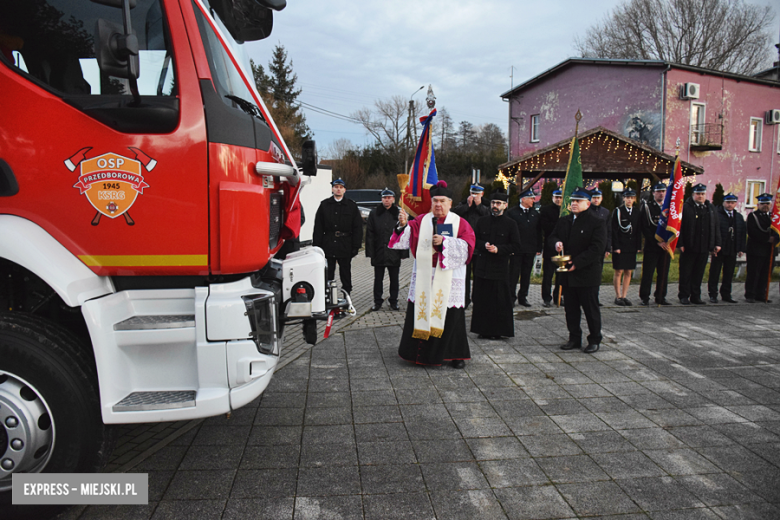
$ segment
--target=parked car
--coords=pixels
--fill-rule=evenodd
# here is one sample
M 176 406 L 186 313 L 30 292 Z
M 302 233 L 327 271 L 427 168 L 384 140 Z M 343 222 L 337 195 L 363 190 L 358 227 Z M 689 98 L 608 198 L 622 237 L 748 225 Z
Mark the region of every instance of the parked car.
M 348 190 L 344 193 L 346 197 L 356 202 L 360 210 L 364 223 L 365 223 L 371 210 L 382 204 L 381 189 L 355 189 L 353 190 Z

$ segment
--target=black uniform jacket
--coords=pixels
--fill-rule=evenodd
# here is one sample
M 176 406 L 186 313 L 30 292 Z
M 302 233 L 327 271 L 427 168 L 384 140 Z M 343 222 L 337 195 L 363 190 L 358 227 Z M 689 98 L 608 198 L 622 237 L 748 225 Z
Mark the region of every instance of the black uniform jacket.
M 520 244 L 520 236 L 515 221 L 505 215 L 497 216 L 490 215 L 479 219 L 474 230 L 476 239 L 476 243 L 474 251 L 475 261 L 475 276 L 492 280 L 507 280 L 509 273 L 509 256 L 518 252 Z M 488 252 L 485 248 L 486 242 L 498 247 L 498 253 Z
M 686 248 L 686 252 L 699 253 L 712 252 L 716 246 L 721 246 L 721 237 L 718 222 L 718 218 L 715 207 L 707 200 L 701 208 L 697 208 L 693 198 L 689 198 L 683 205 L 681 228 L 677 246 Z
M 365 253 L 371 260 L 372 266 L 399 267 L 402 259 L 409 257 L 409 250 L 394 250 L 387 247 L 398 221 L 399 208 L 393 205 L 388 209 L 381 205 L 370 212 L 366 226 L 366 242 Z
M 516 222 L 518 228 L 520 239 L 520 244 L 519 253 L 537 253 L 542 251 L 542 240 L 541 217 L 539 213 L 533 207 L 525 211 L 519 206 L 506 212 L 507 216 Z
M 764 255 L 768 258 L 771 250 L 777 242 L 777 233 L 771 230 L 771 214 L 755 210 L 747 216 L 747 234 L 748 238 L 746 251 L 749 256 L 757 256 Z M 775 236 L 775 243 L 770 243 L 770 236 Z
M 455 207 L 452 211 L 459 216 L 463 218 L 468 222 L 472 229 L 476 229 L 477 221 L 482 217 L 490 215 L 490 209 L 489 204 L 487 205 L 482 203 L 477 205 L 473 203 L 469 207 L 467 200 L 466 200 Z
M 353 201 L 343 197 L 341 201 L 337 201 L 332 197 L 322 201 L 316 213 L 312 241 L 314 246 L 322 247 L 326 257 L 333 258 L 350 258 L 356 255 L 362 245 L 362 219 L 357 204 Z
M 559 219 L 549 239 L 550 246 L 553 250 L 557 242 L 563 242 L 563 254 L 571 256 L 575 271 L 560 274 L 559 279 L 564 286 L 579 287 L 588 287 L 599 286 L 601 282 L 603 252 L 606 244 L 606 223 L 590 211 L 585 211 L 580 213 L 575 220 L 571 214 Z
M 543 258 L 548 259 L 558 254 L 554 249 L 554 243 L 550 245 L 549 237 L 555 228 L 560 212 L 560 206 L 553 203 L 540 207 L 540 220 L 542 231 L 544 238 Z
M 734 209 L 733 213 L 733 221 L 729 217 L 727 212 L 723 206 L 719 206 L 717 209 L 720 233 L 721 237 L 721 251 L 717 254 L 722 255 L 735 256 L 739 253 L 744 253 L 746 246 L 746 224 L 742 215 Z
M 620 250 L 623 253 L 635 253 L 640 249 L 641 243 L 641 233 L 639 228 L 640 212 L 638 207 L 632 207 L 630 216 L 628 210 L 624 205 L 614 209 L 610 221 L 612 240 L 612 251 Z
M 644 250 L 647 251 L 648 247 L 657 247 L 658 241 L 655 237 L 658 223 L 662 210 L 662 206 L 653 200 L 645 202 L 643 201 L 640 206 L 640 214 L 639 225 L 641 233 L 644 238 Z
M 611 214 L 609 210 L 601 206 L 597 206 L 593 204 L 588 209 L 607 223 L 607 239 L 605 251 L 611 251 L 611 227 L 609 224 Z

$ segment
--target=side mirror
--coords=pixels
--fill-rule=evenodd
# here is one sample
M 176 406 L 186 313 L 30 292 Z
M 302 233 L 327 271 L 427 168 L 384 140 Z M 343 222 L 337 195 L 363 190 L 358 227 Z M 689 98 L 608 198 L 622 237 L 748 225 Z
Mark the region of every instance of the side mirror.
M 310 176 L 317 176 L 317 167 L 318 161 L 316 148 L 316 144 L 314 140 L 305 140 L 302 145 L 302 165 L 303 175 Z
M 280 0 L 210 0 L 210 6 L 218 15 L 232 36 L 239 42 L 256 41 L 269 37 L 273 27 L 273 9 L 283 9 L 285 5 L 278 6 Z

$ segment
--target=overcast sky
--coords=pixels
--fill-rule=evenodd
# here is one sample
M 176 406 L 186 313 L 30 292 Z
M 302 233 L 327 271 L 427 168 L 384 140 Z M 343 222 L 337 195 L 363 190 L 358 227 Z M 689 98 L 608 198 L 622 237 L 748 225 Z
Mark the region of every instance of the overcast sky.
M 413 96 L 422 102 L 430 83 L 437 98 L 437 108 L 446 107 L 455 123 L 466 120 L 476 125 L 494 123 L 507 132 L 507 105 L 499 98 L 502 93 L 536 75 L 575 55 L 574 38 L 585 33 L 586 28 L 606 17 L 621 0 L 545 0 L 534 2 L 514 0 L 391 0 L 288 0 L 287 8 L 275 15 L 273 34 L 268 39 L 249 44 L 250 58 L 266 67 L 275 45 L 280 42 L 287 51 L 302 90 L 299 100 L 338 114 L 349 115 L 363 107 L 371 107 L 375 100 L 400 95 L 407 99 L 423 84 L 426 88 Z M 373 142 L 359 124 L 305 110 L 307 121 L 314 134 L 322 158 L 330 142 L 345 137 L 358 146 Z M 777 13 L 777 0 L 750 0 L 756 4 L 774 6 Z M 776 13 L 774 25 L 780 28 L 780 22 Z M 513 66 L 514 79 L 509 77 Z

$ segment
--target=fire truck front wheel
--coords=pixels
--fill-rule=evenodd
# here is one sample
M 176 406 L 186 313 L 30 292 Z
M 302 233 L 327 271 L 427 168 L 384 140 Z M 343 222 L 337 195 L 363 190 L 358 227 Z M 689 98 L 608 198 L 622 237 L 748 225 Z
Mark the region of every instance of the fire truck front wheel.
M 100 415 L 97 380 L 94 367 L 73 335 L 62 327 L 34 316 L 20 313 L 0 313 L 0 511 L 10 510 L 12 516 L 39 516 L 43 511 L 36 511 L 28 506 L 10 506 L 12 474 L 16 472 L 44 472 L 67 473 L 92 472 L 99 468 L 110 451 L 110 437 Z

